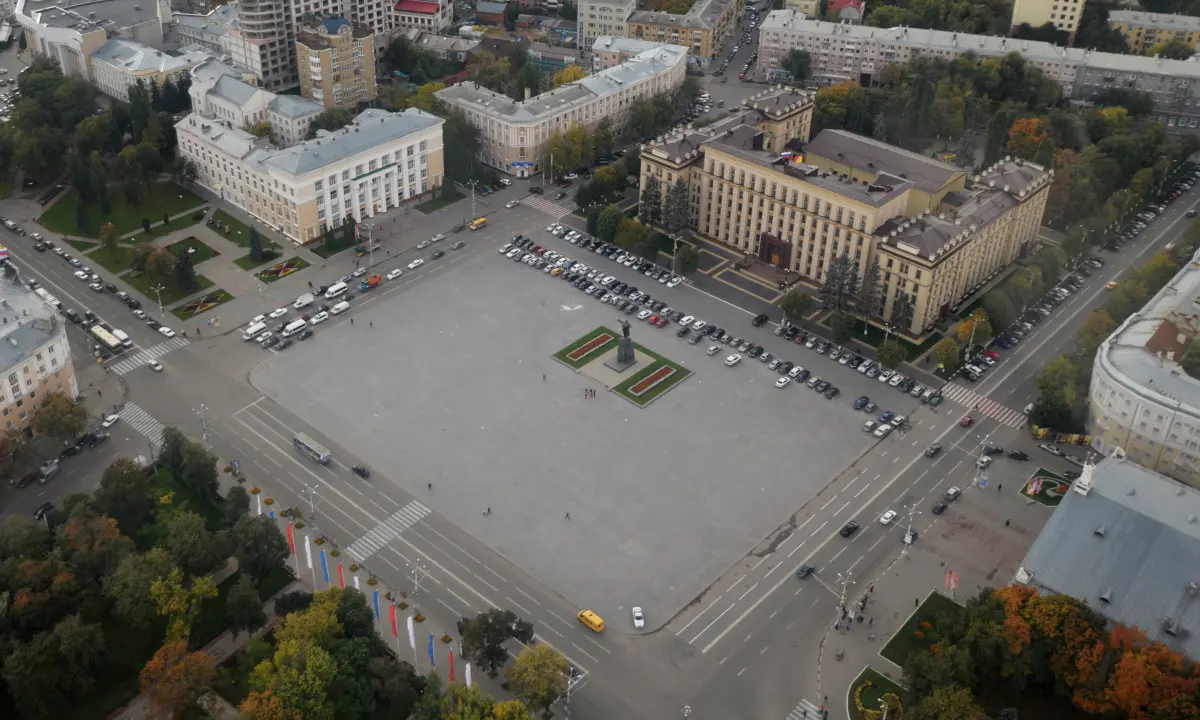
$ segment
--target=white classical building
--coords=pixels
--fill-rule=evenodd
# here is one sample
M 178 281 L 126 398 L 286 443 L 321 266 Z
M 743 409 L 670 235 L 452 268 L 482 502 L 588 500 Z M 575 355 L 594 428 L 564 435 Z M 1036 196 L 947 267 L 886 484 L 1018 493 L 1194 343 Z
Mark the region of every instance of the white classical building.
M 298 143 L 307 138 L 312 121 L 325 110 L 321 103 L 292 95 L 279 95 L 247 82 L 247 76 L 232 68 L 216 61 L 210 61 L 194 69 L 189 90 L 193 111 L 206 117 L 229 122 L 235 127 L 249 131 L 257 124 L 265 122 L 271 123 L 273 143 L 286 147 Z
M 58 62 L 65 75 L 76 75 L 93 82 L 92 55 L 114 38 L 134 41 L 152 49 L 163 49 L 164 26 L 170 19 L 169 0 L 97 0 L 85 3 L 74 3 L 67 0 L 18 0 L 14 14 L 24 33 L 28 47 L 33 54 L 48 57 Z
M 193 46 L 174 53 L 169 53 L 154 49 L 137 42 L 115 37 L 91 55 L 92 82 L 102 93 L 119 100 L 128 101 L 128 90 L 140 81 L 149 89 L 153 84 L 161 88 L 167 82 L 175 82 L 187 77 L 191 69 L 214 58 L 212 52 L 199 46 Z

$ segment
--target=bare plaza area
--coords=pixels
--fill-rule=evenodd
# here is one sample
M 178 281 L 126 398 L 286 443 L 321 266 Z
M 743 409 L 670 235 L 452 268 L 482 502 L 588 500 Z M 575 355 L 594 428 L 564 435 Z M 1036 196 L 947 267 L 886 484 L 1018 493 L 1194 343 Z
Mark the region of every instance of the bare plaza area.
M 661 329 L 633 320 L 632 340 L 695 373 L 642 409 L 551 356 L 598 326 L 619 327 L 616 309 L 584 296 L 566 283 L 487 251 L 446 266 L 355 312 L 355 324 L 343 323 L 319 330 L 317 337 L 261 363 L 251 375 L 254 385 L 374 470 L 490 546 L 569 601 L 615 619 L 636 604 L 645 607 L 651 626 L 660 626 L 810 498 L 869 445 L 859 412 L 799 387 L 774 388 L 775 375 L 751 360 L 730 369 L 722 363 L 727 351 L 711 356 L 676 337 L 671 325 Z M 700 293 L 687 310 L 749 325 L 745 317 Z

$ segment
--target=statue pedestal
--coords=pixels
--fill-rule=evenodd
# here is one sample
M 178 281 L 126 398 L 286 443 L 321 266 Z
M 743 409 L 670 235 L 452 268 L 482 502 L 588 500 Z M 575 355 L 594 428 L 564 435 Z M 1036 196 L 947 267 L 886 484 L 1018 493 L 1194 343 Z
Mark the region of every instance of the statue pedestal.
M 604 360 L 604 365 L 617 373 L 622 373 L 634 366 L 638 363 L 634 350 L 633 343 L 629 337 L 622 337 L 619 342 L 616 354 L 609 357 Z

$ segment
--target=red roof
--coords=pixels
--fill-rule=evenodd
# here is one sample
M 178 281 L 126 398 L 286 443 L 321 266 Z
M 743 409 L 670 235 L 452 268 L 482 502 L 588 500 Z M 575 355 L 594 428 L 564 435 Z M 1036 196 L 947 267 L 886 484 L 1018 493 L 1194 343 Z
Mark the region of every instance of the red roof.
M 864 4 L 863 0 L 829 0 L 828 9 L 831 12 L 836 12 L 849 6 L 853 6 L 861 12 Z
M 435 14 L 439 11 L 439 6 L 437 2 L 426 2 L 419 0 L 403 0 L 394 6 L 396 11 L 423 14 Z

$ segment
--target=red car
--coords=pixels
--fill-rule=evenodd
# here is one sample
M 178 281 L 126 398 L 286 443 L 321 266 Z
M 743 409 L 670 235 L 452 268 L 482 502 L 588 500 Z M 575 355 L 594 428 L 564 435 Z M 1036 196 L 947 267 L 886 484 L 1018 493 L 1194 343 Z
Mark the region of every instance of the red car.
M 990 358 L 994 360 L 998 360 L 1001 358 L 996 351 L 992 350 L 984 350 L 983 355 Z
M 969 428 L 973 423 L 973 418 L 968 415 L 963 418 L 959 423 L 961 427 L 965 428 Z
M 793 340 L 794 343 L 800 345 L 804 345 L 807 339 L 802 335 L 797 335 Z
M 655 324 L 658 322 L 659 318 L 657 315 L 651 315 L 647 320 L 648 323 Z
M 665 317 L 658 317 L 656 320 L 652 319 L 655 325 L 660 328 L 664 327 L 668 322 Z

